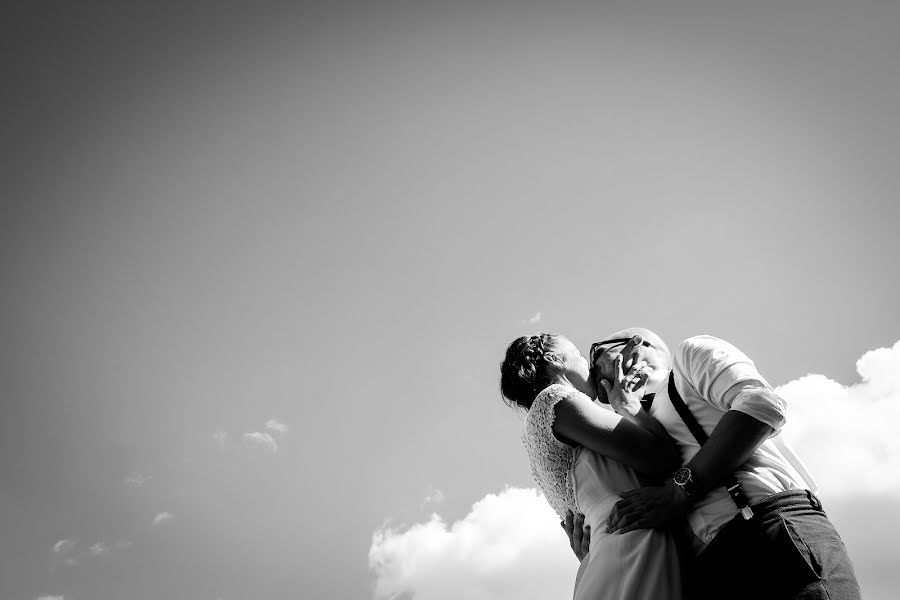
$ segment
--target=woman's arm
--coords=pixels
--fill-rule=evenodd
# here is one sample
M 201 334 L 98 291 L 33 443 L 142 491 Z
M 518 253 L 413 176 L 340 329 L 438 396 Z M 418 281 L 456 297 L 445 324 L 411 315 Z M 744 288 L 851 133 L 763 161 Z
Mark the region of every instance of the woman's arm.
M 623 373 L 623 363 L 625 351 L 614 360 L 614 378 L 611 384 L 608 380 L 600 380 L 600 384 L 605 392 L 610 405 L 619 415 L 671 444 L 673 449 L 677 452 L 677 448 L 662 424 L 648 414 L 641 405 L 641 400 L 644 394 L 642 390 L 646 384 L 652 371 L 646 369 L 646 363 L 642 362 L 631 367 L 627 375 Z
M 590 400 L 586 395 L 578 393 L 561 400 L 555 407 L 554 433 L 558 435 L 625 464 L 645 475 L 662 478 L 672 474 L 680 465 L 680 457 L 674 444 L 667 435 L 663 436 L 639 424 L 643 417 L 629 419 L 601 407 Z M 647 419 L 653 420 L 649 415 L 645 415 Z

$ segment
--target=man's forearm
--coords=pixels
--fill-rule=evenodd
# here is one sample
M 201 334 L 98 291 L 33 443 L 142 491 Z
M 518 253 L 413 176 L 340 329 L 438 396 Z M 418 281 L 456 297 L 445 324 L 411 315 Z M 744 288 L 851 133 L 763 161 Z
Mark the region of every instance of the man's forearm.
M 746 414 L 733 410 L 725 413 L 705 444 L 686 466 L 690 468 L 698 493 L 703 496 L 710 490 L 722 483 L 723 479 L 733 472 L 748 459 L 752 454 L 774 431 L 772 427 Z

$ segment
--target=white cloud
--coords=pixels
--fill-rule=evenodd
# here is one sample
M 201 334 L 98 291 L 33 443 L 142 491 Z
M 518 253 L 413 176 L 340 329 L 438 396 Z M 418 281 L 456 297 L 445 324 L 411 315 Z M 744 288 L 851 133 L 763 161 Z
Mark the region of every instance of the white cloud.
M 174 514 L 167 512 L 163 512 L 156 515 L 153 520 L 152 525 L 154 526 L 158 526 L 162 523 L 172 521 L 174 518 Z
M 54 596 L 46 595 L 44 596 L 40 596 L 35 599 L 37 600 L 64 600 L 64 596 Z
M 245 433 L 243 436 L 245 443 L 251 446 L 256 447 L 271 453 L 278 453 L 279 447 L 276 441 L 271 434 L 262 432 L 253 432 L 251 433 Z
M 283 434 L 288 431 L 288 426 L 285 424 L 280 422 L 275 419 L 271 419 L 266 422 L 265 427 L 270 430 Z
M 437 504 L 441 503 L 445 500 L 445 496 L 442 490 L 435 488 L 429 488 L 429 491 L 425 498 L 423 502 L 423 506 L 430 503 Z
M 900 435 L 895 431 L 900 420 L 900 341 L 891 348 L 882 348 L 868 352 L 857 361 L 856 366 L 862 381 L 846 386 L 821 375 L 811 374 L 776 388 L 788 403 L 788 421 L 783 434 L 803 459 L 817 483 L 824 499 L 847 495 L 872 494 L 900 496 Z
M 522 321 L 523 324 L 534 325 L 542 321 L 543 315 L 540 311 L 531 317 L 527 319 Z
M 369 566 L 376 578 L 375 598 L 413 597 L 417 600 L 436 600 L 470 598 L 481 600 L 536 599 L 571 596 L 578 564 L 559 525 L 559 520 L 542 495 L 532 489 L 509 488 L 497 494 L 489 494 L 474 504 L 468 515 L 448 527 L 436 513 L 427 522 L 415 524 L 403 531 L 384 527 L 375 532 L 369 552 Z
M 138 472 L 134 472 L 127 476 L 124 481 L 126 485 L 134 487 L 141 487 L 147 483 L 148 481 L 152 479 L 152 476 L 143 474 Z
M 64 564 L 68 566 L 73 567 L 99 557 L 109 555 L 115 552 L 123 551 L 133 547 L 133 542 L 126 540 L 119 540 L 112 546 L 105 542 L 99 541 L 77 552 L 73 552 L 76 544 L 74 540 L 65 539 L 58 542 L 54 545 L 54 552 L 61 556 L 65 556 Z
M 226 442 L 227 436 L 227 432 L 220 430 L 214 433 L 212 437 L 218 443 L 220 447 L 224 448 Z

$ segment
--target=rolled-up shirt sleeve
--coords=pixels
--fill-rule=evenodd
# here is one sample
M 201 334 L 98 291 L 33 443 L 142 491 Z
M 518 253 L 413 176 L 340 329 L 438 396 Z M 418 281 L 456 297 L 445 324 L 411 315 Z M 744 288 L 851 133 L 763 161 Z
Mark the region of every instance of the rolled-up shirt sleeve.
M 706 401 L 724 411 L 733 410 L 744 413 L 770 426 L 776 434 L 785 424 L 786 403 L 772 389 L 768 382 L 763 378 L 750 358 L 730 343 L 712 336 L 702 335 L 690 338 L 681 343 L 675 355 L 675 367 L 680 373 Z
M 736 395 L 731 405 L 731 410 L 742 412 L 772 427 L 774 431 L 772 435 L 778 434 L 786 421 L 786 402 L 771 389 L 772 388 L 753 385 L 747 385 Z

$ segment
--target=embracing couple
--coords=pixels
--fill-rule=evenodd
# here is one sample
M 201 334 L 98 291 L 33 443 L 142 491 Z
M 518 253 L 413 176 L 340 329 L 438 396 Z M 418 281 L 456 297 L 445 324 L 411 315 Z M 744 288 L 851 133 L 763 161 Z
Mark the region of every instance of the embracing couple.
M 527 410 L 523 438 L 536 482 L 563 522 L 575 555 L 582 561 L 575 582 L 575 600 L 860 599 L 860 591 L 846 549 L 814 493 L 816 487 L 800 460 L 778 435 L 785 422 L 785 404 L 742 351 L 723 340 L 707 335 L 688 338 L 672 353 L 655 332 L 633 327 L 613 334 L 591 346 L 588 359 L 563 336 L 547 334 L 520 337 L 510 344 L 501 367 L 501 392 L 510 404 Z

